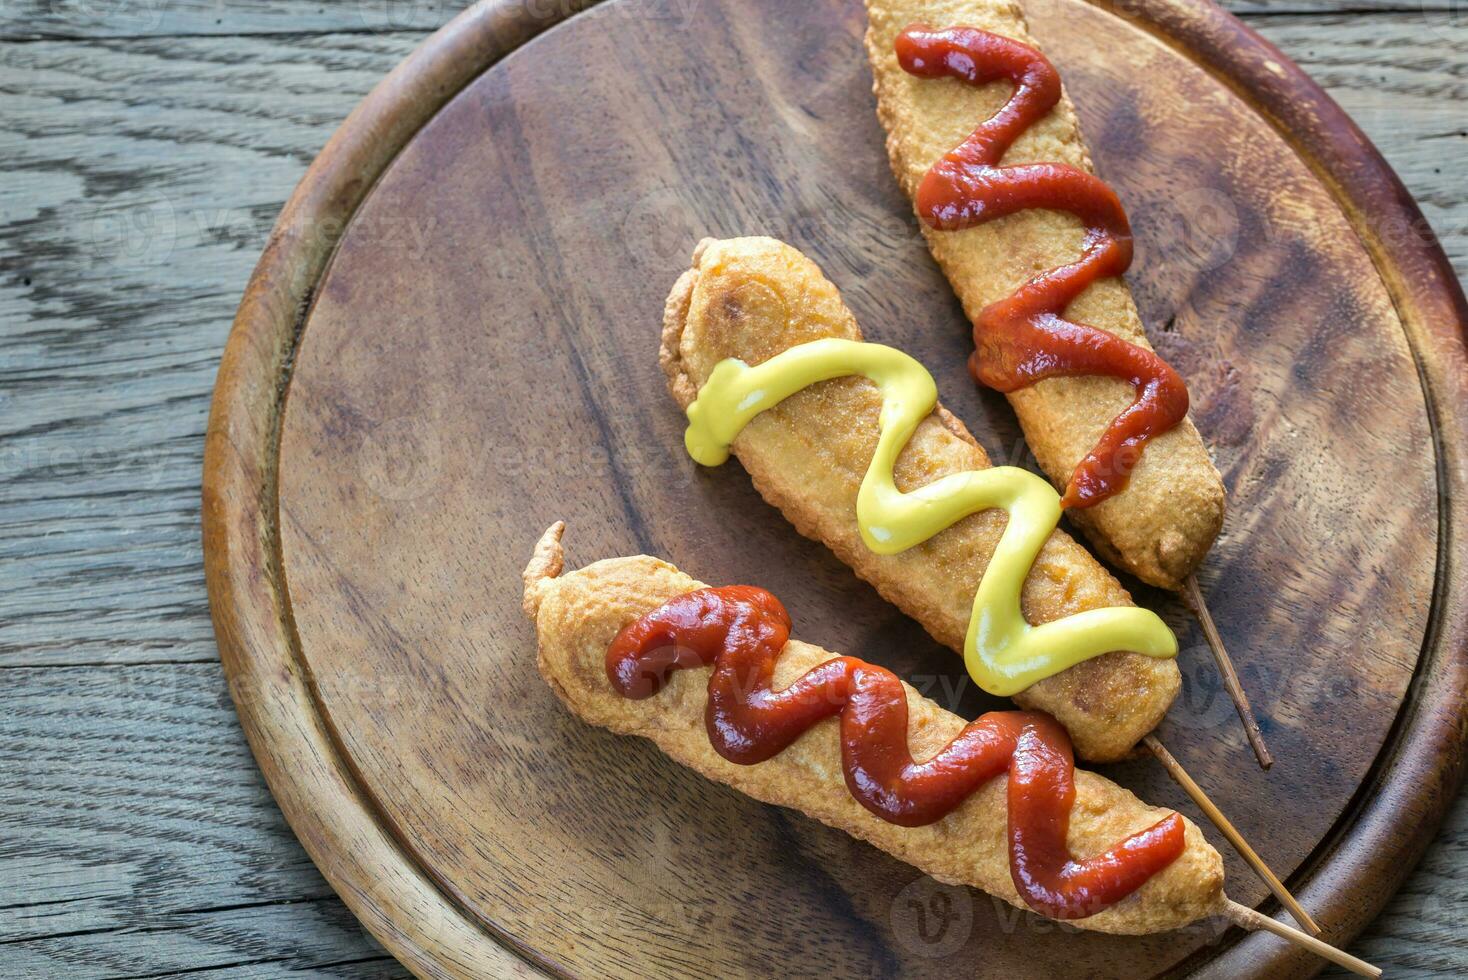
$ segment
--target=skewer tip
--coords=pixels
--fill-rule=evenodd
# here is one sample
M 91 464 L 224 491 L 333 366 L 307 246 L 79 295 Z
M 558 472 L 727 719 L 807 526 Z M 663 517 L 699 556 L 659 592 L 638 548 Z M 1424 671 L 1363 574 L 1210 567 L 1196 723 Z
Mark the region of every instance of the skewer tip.
M 1273 764 L 1273 759 L 1238 675 L 1204 599 L 1196 574 L 1190 574 L 1184 581 L 1182 598 L 1199 622 L 1217 664 L 1225 686 L 1233 702 L 1260 767 L 1267 771 Z
M 1301 931 L 1226 898 L 1223 916 L 1236 925 L 1250 931 L 1264 930 L 1310 951 L 1341 967 L 1363 977 L 1379 978 L 1383 975 L 1381 969 Z

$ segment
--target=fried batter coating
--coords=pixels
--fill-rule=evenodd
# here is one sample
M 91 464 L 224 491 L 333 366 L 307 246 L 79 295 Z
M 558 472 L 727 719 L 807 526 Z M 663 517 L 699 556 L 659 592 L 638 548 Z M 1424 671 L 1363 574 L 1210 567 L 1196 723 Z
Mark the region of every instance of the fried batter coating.
M 917 21 L 938 28 L 963 25 L 983 29 L 1036 47 L 1019 6 L 1011 0 L 866 0 L 869 22 L 866 43 L 893 173 L 911 199 L 932 164 L 962 141 L 1009 98 L 1012 86 L 1005 79 L 979 88 L 952 79 L 924 80 L 908 74 L 899 64 L 893 47 L 898 33 Z M 1221 528 L 1224 511 L 1224 485 L 1190 417 L 1149 442 L 1124 491 L 1100 504 L 1069 514 L 1104 557 L 1150 584 L 1177 591 L 1205 556 Z M 1077 217 L 1056 211 L 1029 210 L 957 232 L 922 228 L 930 250 L 949 279 L 971 321 L 988 305 L 1005 297 L 1039 271 L 1071 263 L 1081 254 L 1084 226 Z M 1119 379 L 1099 377 L 1044 379 L 1009 395 L 1028 442 L 1043 470 L 1061 488 L 1110 423 L 1135 397 L 1130 385 Z M 1003 165 L 1037 162 L 1059 162 L 1094 171 L 1068 94 L 1046 118 L 1031 127 L 1005 156 Z M 1099 328 L 1150 350 L 1130 289 L 1122 278 L 1097 281 L 1072 304 L 1066 316 Z
M 878 386 L 863 377 L 847 377 L 813 385 L 752 420 L 731 447 L 764 498 L 780 509 L 800 533 L 821 542 L 942 643 L 962 653 L 974 595 L 1001 536 L 1008 515 L 998 509 L 966 517 L 923 544 L 896 555 L 875 555 L 861 540 L 855 512 L 858 488 L 875 451 L 882 400 Z M 806 256 L 788 245 L 765 237 L 701 242 L 690 269 L 678 281 L 666 305 L 661 361 L 675 399 L 686 409 L 718 361 L 734 356 L 754 365 L 792 346 L 829 336 L 861 340 L 861 332 L 835 288 Z M 1079 756 L 1092 761 L 1111 761 L 1125 756 L 1161 720 L 1181 687 L 1175 661 L 1119 651 L 1091 659 L 1036 684 L 1014 698 L 1021 705 L 1051 713 L 1069 732 Z M 1078 544 L 1058 530 L 1052 534 L 1026 580 L 1021 603 L 1030 623 L 1047 622 L 1089 609 L 1132 604 L 1127 591 Z M 896 463 L 896 483 L 904 493 L 951 473 L 990 467 L 990 460 L 962 424 L 940 406 L 919 427 Z
M 670 758 L 762 801 L 790 807 L 863 840 L 947 883 L 974 886 L 1026 909 L 1010 877 L 1007 835 L 1006 776 L 996 777 L 939 822 L 910 829 L 885 822 L 868 811 L 848 792 L 843 775 L 838 718 L 821 721 L 775 758 L 751 766 L 735 765 L 715 753 L 703 720 L 710 667 L 674 671 L 661 692 L 648 700 L 629 700 L 615 693 L 606 675 L 605 652 L 623 627 L 671 598 L 704 586 L 664 561 L 645 556 L 603 560 L 561 577 L 560 524 L 546 532 L 526 573 L 525 609 L 537 625 L 540 673 L 571 711 L 591 724 L 650 739 Z M 1137 934 L 1166 931 L 1222 910 L 1223 869 L 1221 859 L 1192 822 L 1187 820 L 1183 855 L 1126 899 L 1091 917 L 1071 921 L 1077 927 L 1110 933 Z M 1103 851 L 1131 833 L 1151 827 L 1169 812 L 1143 803 L 1129 791 L 1093 773 L 1077 769 L 1068 843 L 1072 854 L 1083 859 Z M 961 731 L 966 723 L 905 685 L 910 713 L 910 745 L 916 759 L 930 758 Z M 774 681 L 776 689 L 837 654 L 791 639 L 777 662 Z

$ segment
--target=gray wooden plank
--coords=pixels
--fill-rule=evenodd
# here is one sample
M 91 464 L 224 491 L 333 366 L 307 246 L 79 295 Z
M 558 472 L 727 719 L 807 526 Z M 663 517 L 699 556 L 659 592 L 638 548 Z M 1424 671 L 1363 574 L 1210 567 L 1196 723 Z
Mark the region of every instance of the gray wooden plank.
M 243 742 L 217 661 L 202 583 L 198 503 L 203 431 L 215 367 L 235 304 L 276 212 L 319 145 L 358 98 L 418 42 L 421 32 L 372 36 L 212 39 L 187 47 L 166 39 L 81 45 L 0 45 L 7 178 L 0 190 L 0 599 L 0 742 L 0 960 L 7 976 L 138 976 L 185 970 L 233 976 L 405 976 L 337 900 L 285 825 Z M 29 670 L 25 665 L 63 662 L 91 667 Z
M 252 976 L 403 977 L 409 974 L 382 949 L 364 939 L 355 921 L 340 901 L 318 902 L 178 914 L 160 926 L 22 940 L 2 948 L 8 976 L 78 980 L 110 980 L 154 978 L 182 975 Z
M 228 36 L 275 33 L 373 32 L 391 30 L 432 30 L 466 7 L 466 0 L 357 0 L 351 3 L 334 3 L 317 0 L 257 0 L 248 3 L 235 0 L 8 0 L 0 9 L 0 40 L 169 36 Z M 556 0 L 546 0 L 548 9 Z
M 285 827 L 243 744 L 215 657 L 199 567 L 198 488 L 202 434 L 216 361 L 236 302 L 275 213 L 315 151 L 359 97 L 423 37 L 414 27 L 433 27 L 458 5 L 400 2 L 396 15 L 423 21 L 357 23 L 386 4 L 315 6 L 283 0 L 245 5 L 214 0 L 75 0 L 67 4 L 12 0 L 0 10 L 0 35 L 61 33 L 67 36 L 258 33 L 259 37 L 0 43 L 0 157 L 7 165 L 0 191 L 0 895 L 0 961 L 7 975 L 121 976 L 189 970 L 233 976 L 402 976 L 346 914 Z M 1421 5 L 1341 2 L 1268 4 L 1251 22 L 1310 70 L 1356 116 L 1418 195 L 1463 276 L 1468 270 L 1468 195 L 1457 182 L 1465 137 L 1462 124 L 1468 21 Z M 1468 846 L 1468 807 L 1461 799 L 1422 866 L 1354 950 L 1399 976 L 1468 975 L 1468 888 L 1459 879 Z M 1391 17 L 1297 16 L 1344 7 L 1408 8 Z M 156 27 L 118 22 L 148 10 L 165 15 Z
M 415 45 L 421 34 L 389 34 L 0 45 L 0 90 L 6 121 L 0 144 L 7 175 L 0 188 L 0 567 L 12 569 L 0 594 L 0 665 L 215 659 L 202 582 L 198 514 L 202 439 L 216 364 L 235 306 L 277 211 L 315 152 L 356 100 Z
M 412 973 L 389 957 L 355 961 L 348 960 L 325 963 L 294 964 L 288 961 L 244 964 L 190 971 L 187 975 L 192 980 L 299 980 L 304 975 L 331 980 L 412 980 Z M 142 980 L 139 976 L 122 980 Z
M 234 716 L 221 669 L 215 664 L 6 669 L 0 689 L 0 956 L 5 975 L 89 977 L 118 976 L 244 963 L 306 966 L 382 959 L 385 954 L 341 905 L 286 826 L 259 774 Z
M 0 7 L 0 40 L 73 39 L 166 36 L 232 36 L 274 33 L 287 34 L 432 30 L 468 5 L 464 0 L 358 0 L 352 3 L 324 3 L 316 0 L 72 0 L 9 0 Z M 1367 13 L 1417 14 L 1428 11 L 1463 12 L 1459 0 L 1222 0 L 1224 6 L 1236 13 L 1263 17 L 1294 14 Z M 562 0 L 525 0 L 528 11 L 555 17 L 562 8 Z M 670 0 L 672 17 L 693 16 L 701 0 Z

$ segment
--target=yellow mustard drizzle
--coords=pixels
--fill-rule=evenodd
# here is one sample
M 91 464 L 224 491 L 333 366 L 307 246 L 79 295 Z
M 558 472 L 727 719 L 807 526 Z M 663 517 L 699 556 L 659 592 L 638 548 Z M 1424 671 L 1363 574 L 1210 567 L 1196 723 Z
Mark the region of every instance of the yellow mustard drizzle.
M 756 416 L 813 383 L 858 374 L 877 384 L 883 397 L 877 449 L 862 482 L 857 501 L 857 523 L 867 548 L 880 555 L 897 554 L 932 537 L 966 516 L 1000 506 L 1009 513 L 1008 523 L 975 595 L 965 643 L 965 666 L 980 688 L 999 696 L 1010 696 L 1051 675 L 1106 652 L 1124 650 L 1161 658 L 1177 655 L 1177 638 L 1154 612 L 1136 607 L 1097 608 L 1039 625 L 1028 624 L 1021 609 L 1021 591 L 1030 569 L 1061 516 L 1060 497 L 1047 481 L 1024 469 L 1008 466 L 956 473 L 905 494 L 896 488 L 894 470 L 899 453 L 938 401 L 933 376 L 917 361 L 899 350 L 878 344 L 828 338 L 793 347 L 756 366 L 731 358 L 718 363 L 688 411 L 685 445 L 690 456 L 701 465 L 718 466 L 727 460 L 733 439 Z

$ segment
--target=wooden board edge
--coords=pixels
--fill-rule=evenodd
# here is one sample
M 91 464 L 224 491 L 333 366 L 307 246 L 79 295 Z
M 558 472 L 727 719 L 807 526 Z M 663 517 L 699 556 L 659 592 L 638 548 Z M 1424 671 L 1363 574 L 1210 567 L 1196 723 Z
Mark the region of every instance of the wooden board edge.
M 211 615 L 231 694 L 249 745 L 288 823 L 328 882 L 373 936 L 418 977 L 532 977 L 546 974 L 508 950 L 517 946 L 513 937 L 495 936 L 442 893 L 387 832 L 328 735 L 299 658 L 283 585 L 276 514 L 278 442 L 284 393 L 305 312 L 342 230 L 395 156 L 438 110 L 491 64 L 591 3 L 548 4 L 543 13 L 517 0 L 481 0 L 435 33 L 378 84 L 328 141 L 283 209 L 245 291 L 220 363 L 206 433 L 202 489 L 203 552 Z M 538 967 L 557 973 L 555 964 L 541 962 Z M 520 949 L 521 956 L 539 959 L 533 950 Z
M 1468 548 L 1459 532 L 1468 516 L 1468 459 L 1463 442 L 1446 434 L 1468 432 L 1468 304 L 1446 254 L 1405 185 L 1360 128 L 1323 89 L 1278 48 L 1212 0 L 1088 0 L 1139 25 L 1200 64 L 1268 119 L 1331 191 L 1374 260 L 1402 320 L 1424 390 L 1437 458 L 1439 543 L 1436 579 L 1423 655 L 1383 751 L 1342 817 L 1291 881 L 1291 888 L 1336 945 L 1347 945 L 1379 914 L 1423 855 L 1464 782 L 1468 722 L 1468 577 Z M 1203 977 L 1309 977 L 1323 969 L 1324 962 L 1306 951 L 1255 932 L 1211 959 L 1193 958 L 1180 967 Z
M 248 286 L 221 361 L 206 438 L 203 504 L 205 570 L 215 630 L 235 704 L 253 752 L 289 823 L 329 882 L 373 935 L 418 976 L 537 976 L 536 969 L 505 950 L 515 939 L 492 934 L 438 890 L 380 823 L 326 730 L 298 660 L 282 586 L 276 515 L 276 454 L 282 398 L 303 316 L 342 229 L 398 151 L 444 103 L 498 59 L 595 0 L 558 5 L 541 17 L 517 0 L 482 0 L 435 34 L 378 85 L 329 141 L 285 207 Z M 1439 572 L 1426 654 L 1382 756 L 1345 816 L 1299 876 L 1297 891 L 1336 942 L 1346 943 L 1374 918 L 1421 856 L 1463 781 L 1468 629 L 1462 616 L 1467 550 L 1451 533 L 1467 511 L 1463 450 L 1441 434 L 1463 429 L 1468 382 L 1464 349 L 1468 310 L 1450 265 L 1409 194 L 1369 141 L 1330 98 L 1280 51 L 1209 0 L 1090 0 L 1190 53 L 1268 117 L 1333 190 L 1367 245 L 1398 304 L 1423 379 L 1437 443 L 1441 510 Z M 1269 937 L 1253 934 L 1216 956 L 1207 949 L 1182 967 L 1210 976 L 1311 976 L 1322 962 Z M 1404 239 L 1366 216 L 1391 214 L 1410 234 Z M 1415 818 L 1403 829 L 1403 810 Z

